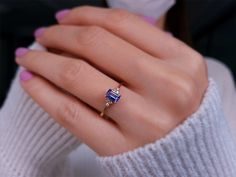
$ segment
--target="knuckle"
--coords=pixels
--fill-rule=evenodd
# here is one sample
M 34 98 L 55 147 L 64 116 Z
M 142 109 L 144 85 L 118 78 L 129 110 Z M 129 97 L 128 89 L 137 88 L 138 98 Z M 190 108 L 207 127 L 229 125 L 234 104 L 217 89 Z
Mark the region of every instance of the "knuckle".
M 191 58 L 193 63 L 196 64 L 202 64 L 204 60 L 203 56 L 199 53 L 197 51 L 191 50 L 189 54 L 189 58 Z
M 53 25 L 48 27 L 47 27 L 43 33 L 42 37 L 45 36 L 45 37 L 50 36 L 54 34 L 55 34 L 56 31 L 60 30 L 60 27 L 57 25 Z
M 57 113 L 57 117 L 60 122 L 64 125 L 66 126 L 70 126 L 73 125 L 73 122 L 78 121 L 80 117 L 80 111 L 78 105 L 75 101 L 71 101 L 73 102 L 66 103 L 62 103 L 61 106 L 58 107 Z
M 191 57 L 191 63 L 190 61 L 191 65 L 190 63 L 191 66 L 189 66 L 191 69 L 192 75 L 196 76 L 194 77 L 199 76 L 206 73 L 207 71 L 207 66 L 205 61 L 202 55 L 197 52 L 193 51 L 195 52 L 192 52 Z
M 38 59 L 44 57 L 41 55 L 44 55 L 44 52 L 32 50 L 30 50 L 27 54 L 27 58 L 29 58 L 31 60 Z
M 76 38 L 78 42 L 78 43 L 81 47 L 81 45 L 87 45 L 85 46 L 92 45 L 96 45 L 101 39 L 102 41 L 103 34 L 104 36 L 105 31 L 102 27 L 96 26 L 91 26 L 87 27 L 83 27 L 83 29 L 79 30 L 77 34 L 76 33 Z
M 182 41 L 180 40 L 176 40 L 176 49 L 179 51 L 184 53 L 184 51 L 185 53 L 187 49 L 188 49 L 186 44 Z
M 107 23 L 115 25 L 120 25 L 120 24 L 125 22 L 130 19 L 130 18 L 135 16 L 135 15 L 125 10 L 121 9 L 110 9 L 110 13 L 108 13 L 108 17 L 106 21 Z
M 46 32 L 49 33 L 47 32 L 52 32 L 56 30 L 57 26 L 58 25 L 55 25 L 47 27 Z
M 194 63 L 197 69 L 201 69 L 206 67 L 206 63 L 202 55 L 196 52 L 195 53 L 193 58 L 194 62 Z
M 187 81 L 183 84 L 182 91 L 187 98 L 193 98 L 194 94 L 196 90 L 195 83 L 192 79 L 188 79 L 188 81 Z
M 138 59 L 137 57 L 136 59 L 132 66 L 133 67 L 132 69 L 137 73 L 141 73 L 146 76 L 150 77 L 150 71 L 153 71 L 153 68 L 155 68 L 155 70 L 158 65 L 156 63 L 156 59 L 152 58 L 152 57 L 150 58 L 144 55 L 144 56 L 139 55 Z M 153 72 L 151 72 L 152 74 L 151 73 L 151 78 L 155 78 L 153 76 Z M 154 59 L 155 60 L 150 60 L 150 59 Z
M 67 62 L 63 65 L 62 70 L 60 73 L 59 77 L 61 80 L 62 84 L 66 87 L 73 87 L 75 82 L 80 76 L 81 71 L 83 68 L 86 62 L 82 60 L 78 60 L 75 62 L 76 61 Z
M 196 100 L 197 87 L 195 82 L 191 77 L 185 76 L 187 77 L 182 78 L 182 81 L 178 83 L 178 88 L 178 92 L 175 92 L 178 94 L 178 98 L 179 98 L 181 102 L 184 107 L 186 106 L 188 107 L 192 105 L 193 105 L 194 100 Z
M 43 92 L 41 91 L 45 89 L 42 84 L 39 83 L 41 82 L 36 82 L 39 80 L 34 81 L 32 84 L 27 84 L 27 89 L 29 93 L 30 93 L 42 94 Z
M 176 55 L 182 57 L 183 57 L 189 60 L 189 58 L 194 56 L 197 55 L 197 52 L 196 52 L 190 47 L 185 43 L 184 42 L 180 40 L 176 40 L 175 43 L 175 47 L 173 47 L 173 51 L 176 52 Z
M 31 67 L 34 66 L 35 63 L 36 65 L 35 61 L 41 61 L 43 57 L 44 58 L 48 58 L 48 54 L 46 52 L 42 51 L 30 50 L 26 55 L 24 58 L 25 64 L 31 66 Z

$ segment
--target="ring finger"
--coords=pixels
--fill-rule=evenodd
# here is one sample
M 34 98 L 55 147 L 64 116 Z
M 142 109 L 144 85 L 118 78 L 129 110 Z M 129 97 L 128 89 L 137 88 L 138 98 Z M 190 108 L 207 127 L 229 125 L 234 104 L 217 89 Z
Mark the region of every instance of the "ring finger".
M 108 155 L 116 153 L 112 147 L 114 145 L 118 147 L 121 146 L 121 142 L 126 141 L 118 126 L 109 121 L 100 118 L 98 114 L 92 109 L 85 104 L 71 96 L 65 94 L 59 89 L 41 77 L 36 75 L 32 75 L 30 72 L 23 71 L 20 75 L 21 80 L 21 84 L 24 89 L 34 100 L 38 104 L 53 118 L 61 125 L 67 129 L 78 138 L 96 151 L 99 155 Z M 114 139 L 118 140 L 120 141 L 114 141 Z M 63 134 L 60 136 L 64 136 Z M 98 140 L 100 141 L 93 141 Z M 71 141 L 71 139 L 68 140 Z
M 82 60 L 75 59 L 57 55 L 46 52 L 32 51 L 28 51 L 26 54 L 16 59 L 17 63 L 31 71 L 42 76 L 61 88 L 67 91 L 87 104 L 99 111 L 103 111 L 105 104 L 105 92 L 110 88 L 116 88 L 119 84 L 118 82 L 112 79 L 90 65 Z M 106 114 L 117 122 L 118 124 L 123 123 L 127 124 L 127 120 L 135 116 L 134 114 L 138 108 L 141 100 L 140 96 L 128 88 L 122 85 L 121 90 L 122 98 L 115 106 L 111 106 L 106 112 Z

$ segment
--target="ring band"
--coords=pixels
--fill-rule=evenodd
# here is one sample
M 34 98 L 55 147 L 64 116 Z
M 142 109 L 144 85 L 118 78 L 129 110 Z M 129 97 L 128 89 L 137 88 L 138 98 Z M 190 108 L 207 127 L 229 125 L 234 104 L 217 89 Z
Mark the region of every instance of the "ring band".
M 123 84 L 118 84 L 120 85 L 116 88 L 112 89 L 110 89 L 106 92 L 105 97 L 106 103 L 104 108 L 100 115 L 102 118 L 105 114 L 105 112 L 107 109 L 108 108 L 112 105 L 118 102 L 120 99 L 121 98 L 120 89 L 122 85 Z

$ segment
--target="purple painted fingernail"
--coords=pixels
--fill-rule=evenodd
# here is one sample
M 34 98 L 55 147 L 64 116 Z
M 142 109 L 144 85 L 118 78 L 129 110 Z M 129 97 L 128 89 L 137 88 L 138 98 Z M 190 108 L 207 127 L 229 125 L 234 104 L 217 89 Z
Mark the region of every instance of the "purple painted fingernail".
M 25 70 L 21 72 L 20 75 L 20 80 L 22 81 L 26 81 L 30 80 L 33 76 L 34 75 L 30 72 L 26 70 Z
M 156 19 L 152 17 L 146 16 L 142 16 L 144 20 L 153 25 L 157 24 L 156 23 Z
M 59 21 L 63 19 L 70 11 L 69 9 L 63 9 L 65 10 L 61 10 L 56 13 L 55 18 Z
M 29 49 L 25 48 L 21 48 L 23 47 L 16 49 L 15 54 L 16 57 L 20 57 L 24 56 L 28 51 L 29 53 Z
M 36 29 L 34 33 L 35 38 L 40 38 L 38 37 L 42 36 L 43 32 L 44 34 L 45 28 L 46 27 L 42 27 L 37 29 Z

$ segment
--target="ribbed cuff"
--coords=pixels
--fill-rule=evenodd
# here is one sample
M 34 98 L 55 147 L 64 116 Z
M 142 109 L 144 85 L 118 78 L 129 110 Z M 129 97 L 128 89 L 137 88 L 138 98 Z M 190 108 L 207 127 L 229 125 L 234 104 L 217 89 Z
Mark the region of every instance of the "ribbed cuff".
M 191 116 L 182 124 L 165 137 L 157 141 L 156 142 L 123 154 L 110 157 L 99 157 L 98 160 L 103 168 L 112 176 L 119 177 L 142 177 L 146 176 L 151 177 L 236 177 L 236 147 L 233 141 L 231 133 L 224 117 L 218 92 L 214 81 L 210 80 L 209 86 L 199 110 Z
M 69 132 L 58 124 L 33 101 L 23 90 L 20 85 L 18 77 L 16 77 L 5 103 L 0 113 L 0 177 L 45 177 L 50 175 L 55 165 L 70 152 L 81 143 Z

